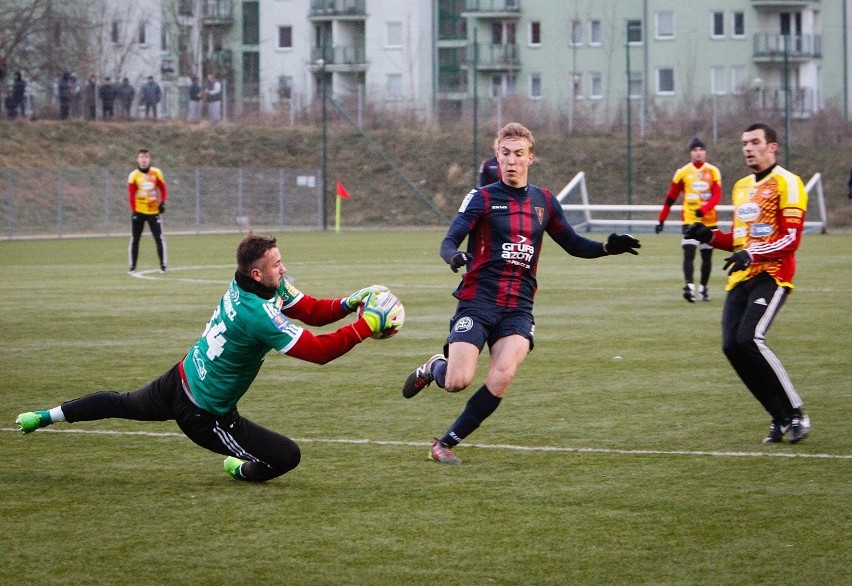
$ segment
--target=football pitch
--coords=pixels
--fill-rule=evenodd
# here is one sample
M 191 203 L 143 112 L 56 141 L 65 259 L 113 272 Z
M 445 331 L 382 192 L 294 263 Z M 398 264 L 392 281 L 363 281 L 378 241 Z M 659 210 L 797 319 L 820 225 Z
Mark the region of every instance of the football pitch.
M 168 236 L 169 273 L 158 275 L 152 238 L 142 236 L 139 278 L 126 275 L 127 237 L 0 242 L 0 520 L 0 584 L 506 584 L 852 584 L 852 308 L 852 234 L 805 235 L 798 257 L 796 288 L 768 333 L 768 343 L 786 366 L 812 419 L 812 436 L 798 445 L 762 445 L 770 420 L 737 378 L 721 353 L 719 324 L 724 294 L 722 251 L 715 251 L 710 303 L 683 301 L 679 236 L 643 235 L 641 254 L 589 260 L 569 257 L 547 238 L 539 269 L 535 345 L 498 410 L 457 451 L 463 466 L 442 466 L 427 460 L 428 442 L 444 432 L 485 377 L 487 352 L 471 389 L 453 395 L 431 386 L 411 400 L 402 399 L 400 387 L 407 374 L 441 348 L 455 304 L 450 294 L 459 280 L 436 254 L 444 230 L 277 234 L 285 265 L 298 288 L 315 297 L 342 296 L 371 283 L 387 284 L 406 304 L 406 325 L 392 340 L 368 340 L 325 367 L 271 354 L 240 406 L 241 414 L 297 440 L 304 456 L 297 470 L 263 485 L 234 482 L 222 470 L 222 458 L 194 445 L 173 424 L 112 420 L 51 427 L 23 437 L 12 423 L 19 412 L 51 407 L 96 390 L 134 390 L 169 369 L 197 339 L 233 275 L 238 235 Z

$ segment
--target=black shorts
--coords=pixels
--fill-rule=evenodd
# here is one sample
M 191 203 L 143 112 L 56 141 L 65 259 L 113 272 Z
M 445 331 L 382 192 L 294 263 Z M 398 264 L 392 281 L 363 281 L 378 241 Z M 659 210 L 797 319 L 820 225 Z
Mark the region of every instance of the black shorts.
M 466 342 L 474 345 L 481 351 L 487 342 L 490 349 L 497 340 L 514 334 L 521 335 L 530 341 L 530 352 L 534 346 L 534 335 L 535 325 L 532 312 L 525 310 L 486 307 L 470 302 L 460 301 L 456 313 L 450 321 L 450 333 L 447 339 L 447 345 L 456 342 Z

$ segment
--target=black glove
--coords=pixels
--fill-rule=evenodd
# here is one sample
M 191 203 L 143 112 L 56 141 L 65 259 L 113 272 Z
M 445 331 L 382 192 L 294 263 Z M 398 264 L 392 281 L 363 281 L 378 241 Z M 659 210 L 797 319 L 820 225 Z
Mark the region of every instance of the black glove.
M 704 212 L 701 209 L 697 209 L 695 213 L 696 217 L 701 218 L 705 217 L 704 216 Z
M 457 251 L 452 258 L 450 262 L 450 267 L 454 273 L 457 273 L 459 268 L 467 264 L 470 260 L 474 259 L 472 255 L 466 252 L 462 251 Z
M 734 253 L 730 256 L 724 259 L 725 263 L 722 268 L 726 270 L 730 267 L 728 274 L 730 275 L 735 272 L 743 270 L 749 267 L 753 260 L 747 250 L 741 250 Z
M 655 233 L 658 234 L 662 232 L 664 228 L 664 221 L 659 221 L 659 222 L 655 227 Z
M 700 222 L 695 222 L 688 227 L 684 232 L 683 235 L 685 239 L 689 239 L 696 240 L 703 244 L 709 243 L 713 236 L 712 230 Z
M 164 203 L 160 203 L 159 206 L 159 212 L 160 214 L 164 213 L 165 209 L 165 205 Z
M 641 247 L 640 241 L 629 234 L 617 234 L 613 233 L 609 235 L 607 242 L 604 245 L 604 249 L 607 254 L 612 255 L 621 254 L 627 252 L 634 255 L 638 255 L 638 251 L 634 250 Z

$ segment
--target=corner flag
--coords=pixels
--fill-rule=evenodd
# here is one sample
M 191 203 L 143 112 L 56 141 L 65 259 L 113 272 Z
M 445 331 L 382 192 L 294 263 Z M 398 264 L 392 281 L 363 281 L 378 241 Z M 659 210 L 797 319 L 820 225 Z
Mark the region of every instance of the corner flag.
M 350 195 L 342 182 L 338 181 L 336 184 L 336 193 L 337 197 L 345 199 L 349 199 Z
M 341 199 L 350 199 L 350 195 L 341 181 L 337 181 L 336 186 L 336 197 L 335 224 L 335 232 L 340 234 L 341 218 L 342 213 L 341 206 Z

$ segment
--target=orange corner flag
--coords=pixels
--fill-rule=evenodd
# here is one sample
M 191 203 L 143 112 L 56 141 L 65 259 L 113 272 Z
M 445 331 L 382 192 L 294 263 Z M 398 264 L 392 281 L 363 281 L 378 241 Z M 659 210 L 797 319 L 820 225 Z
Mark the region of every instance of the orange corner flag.
M 344 199 L 350 199 L 350 194 L 346 189 L 342 182 L 338 181 L 336 184 L 336 193 L 337 197 Z

